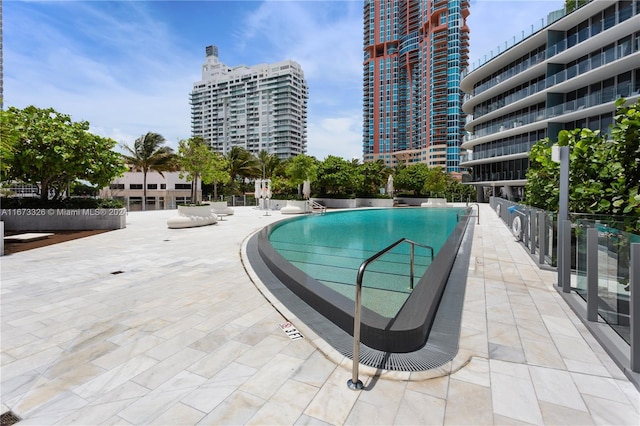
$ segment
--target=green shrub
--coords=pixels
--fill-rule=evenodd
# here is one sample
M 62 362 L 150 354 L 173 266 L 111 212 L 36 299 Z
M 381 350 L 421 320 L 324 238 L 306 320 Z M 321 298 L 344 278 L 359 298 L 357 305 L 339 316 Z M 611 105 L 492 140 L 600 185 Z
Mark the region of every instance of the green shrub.
M 76 209 L 114 208 L 122 208 L 123 204 L 120 200 L 110 199 L 88 198 L 70 198 L 59 200 L 49 200 L 45 201 L 40 198 L 29 198 L 3 197 L 0 200 L 0 208 L 5 209 L 32 208 Z

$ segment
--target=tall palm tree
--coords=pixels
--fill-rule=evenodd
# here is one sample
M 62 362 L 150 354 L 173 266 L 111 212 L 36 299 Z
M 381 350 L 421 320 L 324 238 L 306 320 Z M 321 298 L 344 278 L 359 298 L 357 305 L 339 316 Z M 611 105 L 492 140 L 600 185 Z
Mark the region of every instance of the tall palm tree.
M 146 210 L 147 173 L 150 171 L 157 171 L 162 177 L 164 171 L 170 171 L 175 169 L 175 155 L 172 148 L 165 145 L 165 139 L 162 135 L 151 132 L 148 133 L 136 139 L 132 148 L 127 145 L 122 146 L 130 155 L 123 155 L 126 162 L 134 169 L 143 172 L 143 192 L 142 209 Z
M 265 150 L 261 150 L 258 154 L 257 158 L 258 166 L 261 172 L 261 177 L 264 179 L 268 179 L 272 177 L 275 173 L 278 168 L 282 166 L 282 162 L 279 157 L 274 154 L 270 154 Z
M 228 169 L 231 180 L 230 184 L 233 192 L 236 189 L 237 179 L 247 177 L 255 177 L 259 176 L 261 172 L 259 169 L 256 157 L 244 148 L 238 146 L 234 146 L 227 152 L 226 157 L 229 169 Z

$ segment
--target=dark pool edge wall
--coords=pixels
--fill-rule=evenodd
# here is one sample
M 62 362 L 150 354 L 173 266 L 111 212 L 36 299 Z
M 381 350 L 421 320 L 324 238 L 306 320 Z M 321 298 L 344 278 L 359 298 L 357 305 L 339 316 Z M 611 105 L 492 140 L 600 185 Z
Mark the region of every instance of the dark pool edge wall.
M 393 353 L 403 353 L 415 351 L 424 346 L 435 319 L 439 305 L 466 229 L 471 216 L 465 214 L 460 220 L 432 263 L 394 319 L 384 318 L 363 306 L 361 324 L 361 343 L 376 350 Z M 264 263 L 278 279 L 297 296 L 347 333 L 353 334 L 353 319 L 354 305 L 352 300 L 332 290 L 295 267 L 280 255 L 269 242 L 268 237 L 273 228 L 282 224 L 268 225 L 258 233 L 257 250 Z

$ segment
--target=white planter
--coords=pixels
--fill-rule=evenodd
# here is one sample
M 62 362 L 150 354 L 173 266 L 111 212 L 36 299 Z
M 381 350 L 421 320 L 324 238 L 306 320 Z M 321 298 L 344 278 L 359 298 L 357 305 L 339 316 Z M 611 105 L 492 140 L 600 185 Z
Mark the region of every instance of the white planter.
M 230 207 L 228 206 L 226 201 L 218 201 L 214 202 L 211 202 L 207 203 L 211 206 L 211 210 L 216 214 L 232 215 L 234 214 L 234 210 Z
M 178 216 L 167 219 L 167 226 L 172 229 L 179 228 L 185 228 L 203 226 L 213 224 L 217 222 L 218 218 L 209 205 L 190 206 L 184 205 L 180 205 L 178 208 Z
M 280 210 L 282 214 L 301 214 L 307 212 L 308 203 L 307 201 L 291 200 L 287 200 L 287 205 L 281 208 Z

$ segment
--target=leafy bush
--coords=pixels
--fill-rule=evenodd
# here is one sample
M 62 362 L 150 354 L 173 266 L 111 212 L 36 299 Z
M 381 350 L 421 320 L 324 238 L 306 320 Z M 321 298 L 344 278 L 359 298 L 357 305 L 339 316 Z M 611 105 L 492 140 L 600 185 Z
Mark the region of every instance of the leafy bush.
M 122 208 L 123 204 L 120 200 L 110 199 L 86 198 L 70 198 L 58 200 L 50 200 L 46 201 L 39 198 L 28 198 L 2 197 L 0 200 L 0 205 L 2 209 L 32 208 L 77 209 L 115 208 Z

